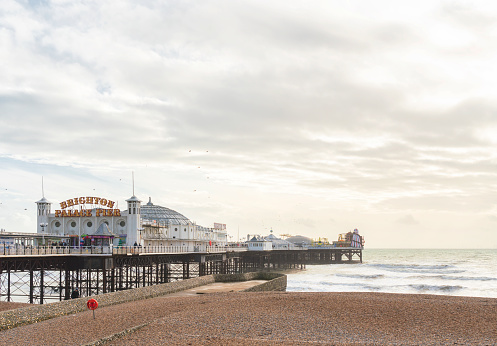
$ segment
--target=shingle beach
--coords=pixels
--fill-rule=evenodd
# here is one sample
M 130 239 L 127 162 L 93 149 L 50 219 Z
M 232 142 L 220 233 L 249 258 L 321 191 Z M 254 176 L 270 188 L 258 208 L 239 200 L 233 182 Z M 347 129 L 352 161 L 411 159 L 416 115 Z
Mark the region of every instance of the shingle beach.
M 347 345 L 497 345 L 497 299 L 487 298 L 369 293 L 222 292 L 187 296 L 165 296 L 104 307 L 96 310 L 95 319 L 90 311 L 72 314 L 0 332 L 0 345 L 76 345 L 87 344 L 106 338 L 106 345 L 302 345 L 306 344 Z

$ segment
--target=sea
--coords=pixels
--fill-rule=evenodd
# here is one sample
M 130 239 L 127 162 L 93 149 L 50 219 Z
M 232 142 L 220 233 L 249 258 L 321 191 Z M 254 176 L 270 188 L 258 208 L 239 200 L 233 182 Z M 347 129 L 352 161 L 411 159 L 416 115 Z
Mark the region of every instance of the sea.
M 375 292 L 413 294 L 427 294 L 497 298 L 497 249 L 481 250 L 392 249 L 364 249 L 363 254 L 363 263 L 343 264 L 308 265 L 305 270 L 294 272 L 287 274 L 287 291 L 292 292 Z

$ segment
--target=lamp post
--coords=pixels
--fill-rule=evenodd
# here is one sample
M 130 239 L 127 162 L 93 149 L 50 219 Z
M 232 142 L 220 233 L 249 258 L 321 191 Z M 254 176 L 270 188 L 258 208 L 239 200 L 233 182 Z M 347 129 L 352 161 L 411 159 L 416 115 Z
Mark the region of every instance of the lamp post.
M 46 223 L 40 223 L 40 227 L 42 228 L 42 245 L 45 246 L 44 235 L 44 228 L 48 226 L 48 224 Z
M 142 243 L 143 237 L 142 239 L 143 235 L 142 236 L 144 229 L 145 228 L 138 228 L 137 230 L 139 234 L 140 238 L 139 240 L 141 241 L 137 243 L 140 243 L 137 245 L 141 245 Z M 143 245 L 144 246 L 145 246 L 144 242 Z

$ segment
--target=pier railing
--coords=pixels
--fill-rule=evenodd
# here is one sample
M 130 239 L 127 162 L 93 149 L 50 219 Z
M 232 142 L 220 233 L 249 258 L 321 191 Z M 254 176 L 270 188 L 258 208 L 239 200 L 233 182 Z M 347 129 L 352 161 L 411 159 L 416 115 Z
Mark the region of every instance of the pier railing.
M 141 254 L 164 253 L 162 254 L 181 253 L 192 253 L 199 252 L 204 253 L 235 252 L 247 251 L 247 248 L 220 247 L 218 246 L 196 247 L 180 246 L 83 246 L 79 247 L 61 246 L 0 246 L 0 255 L 9 256 L 24 256 L 55 255 L 80 254 L 84 255 L 91 254 Z
M 9 256 L 28 256 L 51 255 L 78 254 L 107 254 L 112 253 L 112 247 L 108 246 L 90 246 L 80 247 L 58 246 L 0 246 L 0 255 Z

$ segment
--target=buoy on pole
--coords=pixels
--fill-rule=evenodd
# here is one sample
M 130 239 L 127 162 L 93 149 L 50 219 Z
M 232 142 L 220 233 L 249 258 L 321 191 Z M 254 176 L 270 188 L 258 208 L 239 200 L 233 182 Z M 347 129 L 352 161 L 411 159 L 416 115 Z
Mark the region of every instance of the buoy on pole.
M 95 310 L 96 310 L 98 306 L 98 302 L 96 300 L 92 298 L 87 301 L 87 307 L 88 309 L 93 311 L 93 317 L 95 320 Z

